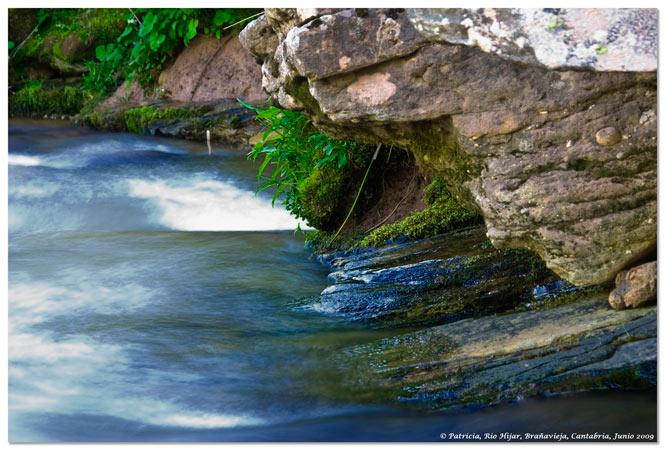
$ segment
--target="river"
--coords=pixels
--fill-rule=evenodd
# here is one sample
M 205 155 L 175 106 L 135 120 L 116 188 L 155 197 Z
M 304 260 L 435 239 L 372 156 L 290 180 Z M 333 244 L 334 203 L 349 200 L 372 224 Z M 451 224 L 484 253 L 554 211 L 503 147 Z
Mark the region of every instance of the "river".
M 98 133 L 57 121 L 10 121 L 9 138 L 9 424 L 11 442 L 106 441 L 377 441 L 437 441 L 442 432 L 564 431 L 655 432 L 656 408 L 655 394 L 595 393 L 571 398 L 526 400 L 510 405 L 459 414 L 428 413 L 380 405 L 358 404 L 335 394 L 345 389 L 331 357 L 345 346 L 384 337 L 389 331 L 369 330 L 336 317 L 293 306 L 296 299 L 317 295 L 327 286 L 327 271 L 303 248 L 303 237 L 293 232 L 298 222 L 277 205 L 273 208 L 268 194 L 255 195 L 255 167 L 239 152 L 216 148 L 212 156 L 198 143 L 119 133 Z

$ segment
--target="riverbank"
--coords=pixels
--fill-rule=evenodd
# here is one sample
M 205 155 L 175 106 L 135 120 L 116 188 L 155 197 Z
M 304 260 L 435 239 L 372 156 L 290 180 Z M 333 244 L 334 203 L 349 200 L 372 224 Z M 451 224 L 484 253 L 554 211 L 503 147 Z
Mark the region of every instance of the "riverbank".
M 344 424 L 357 412 L 367 425 L 373 412 L 430 418 L 429 413 L 466 414 L 471 423 L 475 411 L 557 396 L 573 410 L 577 396 L 614 392 L 652 398 L 657 385 L 656 234 L 656 73 L 652 65 L 653 11 L 599 10 L 599 15 L 636 38 L 624 44 L 581 41 L 567 28 L 546 29 L 547 19 L 590 27 L 575 10 L 544 10 L 536 15 L 466 11 L 465 21 L 449 10 L 383 9 L 268 9 L 262 12 L 223 9 L 43 10 L 25 16 L 29 27 L 10 22 L 12 42 L 20 43 L 11 53 L 9 115 L 65 119 L 68 125 L 10 121 L 10 236 L 14 243 L 13 296 L 18 348 L 84 349 L 73 361 L 46 361 L 14 351 L 19 411 L 34 390 L 41 401 L 53 391 L 90 392 L 94 383 L 84 377 L 62 381 L 57 374 L 89 364 L 88 356 L 108 348 L 111 359 L 90 367 L 96 378 L 120 380 L 94 409 L 84 395 L 54 400 L 46 435 L 57 436 L 59 423 L 81 432 L 58 408 L 79 419 L 91 408 L 101 422 L 121 430 L 124 423 L 191 437 L 195 429 L 255 427 L 279 434 L 281 425 L 338 418 Z M 504 52 L 449 34 L 446 23 L 481 27 L 489 19 L 513 29 Z M 594 57 L 554 63 L 514 51 L 510 40 L 524 32 L 538 46 L 545 39 Z M 642 71 L 632 71 L 596 49 L 630 53 L 639 41 Z M 61 385 L 49 390 L 28 376 L 44 364 Z M 147 399 L 137 411 L 111 400 L 125 389 Z M 614 420 L 620 405 L 576 427 Z M 62 309 L 62 298 L 82 303 L 82 317 Z M 59 259 L 70 250 L 74 263 L 41 265 L 41 257 Z M 20 419 L 29 431 L 41 413 L 32 410 Z M 152 398 L 166 388 L 176 393 L 173 404 Z M 50 312 L 36 316 L 32 296 Z M 134 387 L 145 372 L 157 377 Z M 103 269 L 99 283 L 88 266 Z M 205 144 L 209 135 L 214 152 L 209 156 Z M 94 291 L 103 299 L 99 311 Z
M 295 221 L 283 208 L 271 206 L 269 194 L 255 195 L 255 168 L 241 153 L 219 149 L 210 158 L 202 145 L 155 136 L 98 132 L 51 121 L 11 122 L 10 127 L 10 359 L 10 435 L 12 442 L 59 441 L 421 441 L 460 440 L 450 433 L 571 433 L 583 431 L 656 434 L 656 398 L 650 376 L 653 307 L 615 313 L 592 292 L 575 290 L 521 251 L 494 250 L 487 243 L 482 227 L 475 226 L 424 240 L 311 257 L 300 234 L 294 234 Z M 554 380 L 579 374 L 580 378 L 566 378 L 567 392 L 545 388 Z

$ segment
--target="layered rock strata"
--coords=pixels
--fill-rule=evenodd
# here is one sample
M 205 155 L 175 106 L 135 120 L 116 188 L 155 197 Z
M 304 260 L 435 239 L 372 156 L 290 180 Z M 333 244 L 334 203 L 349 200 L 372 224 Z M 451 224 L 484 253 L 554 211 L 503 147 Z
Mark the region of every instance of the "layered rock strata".
M 655 13 L 651 10 L 623 10 L 615 14 L 602 10 L 583 16 L 571 10 L 406 10 L 397 9 L 297 10 L 271 10 L 247 26 L 239 38 L 262 63 L 263 88 L 284 108 L 303 110 L 317 126 L 335 136 L 371 143 L 381 142 L 410 150 L 423 168 L 443 176 L 461 201 L 478 206 L 485 220 L 488 236 L 495 246 L 528 248 L 539 254 L 553 271 L 576 285 L 589 285 L 613 280 L 617 273 L 654 252 L 656 240 L 656 132 Z M 543 53 L 543 47 L 556 42 L 561 51 L 555 55 Z M 592 28 L 597 32 L 592 40 L 584 38 Z

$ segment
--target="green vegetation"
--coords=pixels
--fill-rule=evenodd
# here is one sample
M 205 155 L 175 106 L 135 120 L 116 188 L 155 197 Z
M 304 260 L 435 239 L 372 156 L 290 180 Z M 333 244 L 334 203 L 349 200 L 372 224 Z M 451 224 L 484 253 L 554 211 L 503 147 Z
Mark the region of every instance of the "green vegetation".
M 71 64 L 94 58 L 94 43 L 107 42 L 116 38 L 126 24 L 125 16 L 126 10 L 116 9 L 41 9 L 36 11 L 35 18 L 35 32 L 20 43 L 15 40 L 13 49 L 10 53 L 12 66 L 19 71 L 19 78 L 31 78 L 25 69 L 40 64 L 57 67 L 63 63 Z
M 427 207 L 396 223 L 383 225 L 372 231 L 360 241 L 359 246 L 375 246 L 380 245 L 387 241 L 401 237 L 405 237 L 411 240 L 432 236 L 479 221 L 480 218 L 476 212 L 463 206 L 452 197 L 442 179 L 437 178 L 425 189 L 424 197 Z
M 317 130 L 311 123 L 308 118 L 299 112 L 280 109 L 274 106 L 259 107 L 240 102 L 244 106 L 254 111 L 259 122 L 265 127 L 265 131 L 248 156 L 252 160 L 261 159 L 257 177 L 262 182 L 258 190 L 273 189 L 273 203 L 281 197 L 285 208 L 317 229 L 330 230 L 339 219 L 338 208 L 348 186 L 349 175 L 356 169 L 367 164 L 367 150 L 355 142 L 336 140 Z
M 137 80 L 141 86 L 146 87 L 153 85 L 164 64 L 201 32 L 220 38 L 222 34 L 222 29 L 256 13 L 250 9 L 224 9 L 216 10 L 196 9 L 165 8 L 161 9 L 138 9 L 127 11 L 127 26 L 114 41 L 97 47 L 95 51 L 96 61 L 87 61 L 88 74 L 84 75 L 84 87 L 88 90 L 94 90 L 100 92 L 109 92 L 117 86 L 121 80 Z
M 9 97 L 9 113 L 12 115 L 22 116 L 45 115 L 69 115 L 76 114 L 82 107 L 85 101 L 85 96 L 80 90 L 70 86 L 46 88 L 41 82 L 32 82 L 27 84 L 14 95 Z
M 126 130 L 138 134 L 144 133 L 148 130 L 150 125 L 159 120 L 193 117 L 199 113 L 196 109 L 165 107 L 162 108 L 151 105 L 141 106 L 142 107 L 131 108 L 124 111 L 124 120 Z
M 105 9 L 58 9 L 45 8 L 34 10 L 10 10 L 9 25 L 10 84 L 17 86 L 32 80 L 72 77 L 91 98 L 112 93 L 121 82 L 135 80 L 144 88 L 152 87 L 165 64 L 176 56 L 195 37 L 200 34 L 221 38 L 226 29 L 256 14 L 257 9 L 183 9 L 179 8 Z

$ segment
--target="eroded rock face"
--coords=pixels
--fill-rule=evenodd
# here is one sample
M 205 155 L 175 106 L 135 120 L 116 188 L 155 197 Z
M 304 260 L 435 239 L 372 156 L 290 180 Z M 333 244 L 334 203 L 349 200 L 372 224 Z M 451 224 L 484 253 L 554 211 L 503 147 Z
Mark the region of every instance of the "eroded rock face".
M 392 144 L 412 151 L 422 166 L 444 177 L 459 200 L 477 205 L 485 218 L 488 236 L 497 247 L 523 247 L 536 251 L 556 273 L 575 284 L 588 285 L 612 280 L 617 273 L 656 247 L 656 72 L 608 72 L 600 57 L 613 55 L 609 41 L 593 63 L 568 64 L 585 70 L 550 70 L 553 65 L 531 57 L 515 57 L 502 46 L 487 52 L 474 46 L 478 43 L 434 36 L 432 29 L 421 33 L 424 13 L 413 10 L 355 10 L 300 12 L 296 10 L 273 11 L 244 30 L 241 40 L 262 62 L 263 87 L 283 108 L 304 110 L 318 127 L 337 137 L 376 143 Z M 494 28 L 512 25 L 501 18 L 510 11 L 496 10 Z M 478 13 L 465 10 L 443 10 L 436 14 L 464 16 Z M 649 15 L 630 10 L 638 24 L 650 20 Z M 628 70 L 651 70 L 655 67 L 630 63 Z M 530 23 L 526 15 L 519 15 L 523 29 Z M 579 37 L 584 29 L 567 30 Z M 611 42 L 624 42 L 625 32 Z M 650 32 L 636 32 L 635 36 L 651 36 Z M 603 24 L 631 23 L 608 20 Z
M 655 300 L 657 289 L 657 264 L 655 261 L 649 263 L 643 264 L 625 271 L 620 272 L 616 278 L 616 289 L 610 293 L 609 300 L 611 306 L 615 309 L 619 310 L 631 307 L 634 308 Z
M 369 399 L 391 398 L 399 402 L 437 409 L 494 404 L 534 395 L 547 395 L 603 389 L 620 389 L 653 388 L 656 384 L 657 340 L 656 336 L 657 314 L 654 307 L 615 312 L 608 308 L 604 298 L 590 298 L 571 303 L 557 308 L 489 316 L 478 319 L 468 319 L 361 345 L 345 353 L 355 364 L 357 379 L 350 378 L 349 384 Z M 370 391 L 367 386 L 379 386 Z

